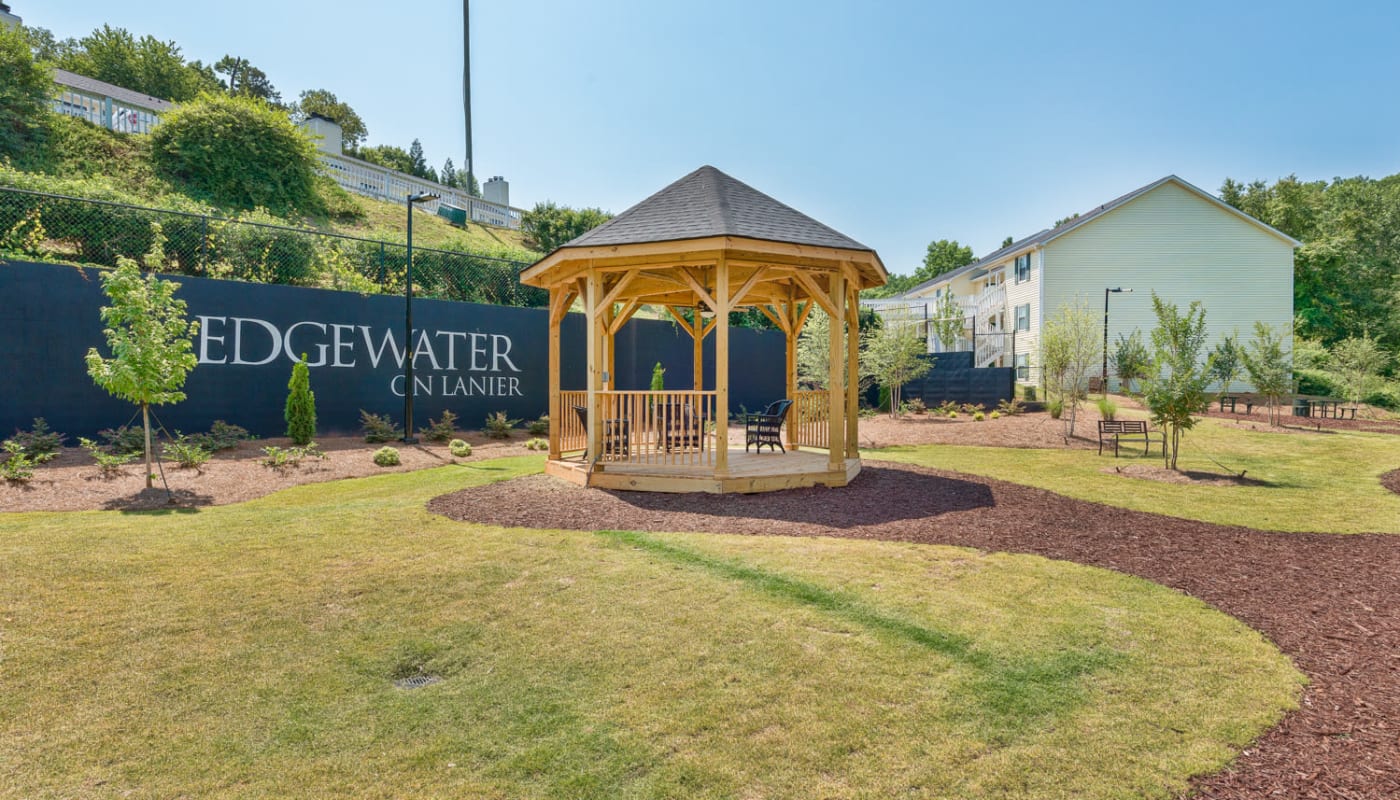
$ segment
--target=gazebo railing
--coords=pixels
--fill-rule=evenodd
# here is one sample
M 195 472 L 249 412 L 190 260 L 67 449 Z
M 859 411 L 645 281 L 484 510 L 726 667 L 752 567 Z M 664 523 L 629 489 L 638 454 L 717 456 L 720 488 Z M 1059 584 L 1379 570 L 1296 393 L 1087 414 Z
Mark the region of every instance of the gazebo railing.
M 792 442 L 801 447 L 809 447 L 825 449 L 829 447 L 830 415 L 829 393 L 825 391 L 797 391 L 794 395 L 794 402 L 789 412 L 788 419 L 789 430 Z
M 561 412 L 558 420 L 561 452 L 584 451 L 587 447 L 587 437 L 585 428 L 574 407 L 587 407 L 587 392 L 582 390 L 576 391 L 561 391 Z
M 603 462 L 647 465 L 704 467 L 713 466 L 716 405 L 716 391 L 679 390 L 675 391 L 605 391 L 600 393 L 601 414 L 604 424 Z

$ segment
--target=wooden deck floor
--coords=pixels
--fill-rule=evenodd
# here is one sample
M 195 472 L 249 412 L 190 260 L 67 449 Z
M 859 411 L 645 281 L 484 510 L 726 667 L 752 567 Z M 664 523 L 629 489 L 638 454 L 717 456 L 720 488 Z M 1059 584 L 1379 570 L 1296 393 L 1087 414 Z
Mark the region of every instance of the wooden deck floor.
M 546 473 L 571 482 L 596 488 L 659 492 L 753 493 L 813 486 L 844 486 L 860 472 L 860 458 L 846 458 L 843 468 L 833 471 L 829 467 L 826 451 L 803 450 L 784 453 L 759 453 L 729 452 L 728 473 L 723 476 L 715 475 L 711 466 L 608 463 L 588 476 L 586 464 L 576 460 L 548 461 Z

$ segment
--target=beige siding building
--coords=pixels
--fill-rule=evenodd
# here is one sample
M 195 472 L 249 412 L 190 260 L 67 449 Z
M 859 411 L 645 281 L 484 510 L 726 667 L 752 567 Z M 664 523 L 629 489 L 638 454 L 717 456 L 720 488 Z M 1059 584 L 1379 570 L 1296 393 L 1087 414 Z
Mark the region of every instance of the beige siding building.
M 1043 320 L 1064 305 L 1082 302 L 1099 313 L 1107 299 L 1110 353 L 1118 337 L 1139 329 L 1145 340 L 1155 323 L 1151 300 L 1152 292 L 1184 308 L 1197 299 L 1204 305 L 1211 344 L 1235 330 L 1248 340 L 1257 321 L 1290 330 L 1293 317 L 1293 253 L 1299 242 L 1229 206 L 1208 193 L 1174 176 L 1168 176 L 1057 226 L 1022 239 L 974 263 L 915 287 L 900 299 L 908 306 L 922 303 L 932 309 L 945 293 L 953 293 L 963 311 L 965 335 L 957 342 L 940 342 L 931 334 L 930 349 L 974 349 L 976 366 L 1016 366 L 1018 383 L 1039 384 L 1038 337 Z

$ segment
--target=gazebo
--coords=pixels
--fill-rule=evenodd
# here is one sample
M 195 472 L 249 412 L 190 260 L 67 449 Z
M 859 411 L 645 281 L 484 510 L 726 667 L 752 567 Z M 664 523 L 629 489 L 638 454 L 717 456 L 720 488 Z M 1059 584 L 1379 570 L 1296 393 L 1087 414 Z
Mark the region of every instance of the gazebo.
M 708 165 L 682 178 L 600 226 L 563 245 L 521 273 L 521 282 L 549 291 L 549 452 L 546 473 L 586 486 L 660 492 L 758 492 L 815 485 L 844 486 L 857 475 L 858 292 L 887 282 L 888 274 L 875 251 Z M 786 335 L 786 359 L 782 366 L 788 399 L 783 452 L 751 453 L 730 448 L 729 311 L 756 308 Z M 690 389 L 658 391 L 618 391 L 613 384 L 616 334 L 643 306 L 666 311 L 694 342 L 693 373 Z M 804 392 L 797 384 L 796 339 L 817 307 L 830 319 L 827 389 Z M 586 386 L 563 388 L 560 381 L 561 322 L 577 303 L 586 313 Z M 714 386 L 702 386 L 704 339 L 714 335 Z

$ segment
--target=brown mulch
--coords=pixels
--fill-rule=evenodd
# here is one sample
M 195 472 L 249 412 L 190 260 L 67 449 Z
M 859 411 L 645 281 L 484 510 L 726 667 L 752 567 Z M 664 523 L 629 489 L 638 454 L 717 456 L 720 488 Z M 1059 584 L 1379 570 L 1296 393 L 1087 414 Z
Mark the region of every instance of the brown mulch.
M 1380 478 L 1382 486 L 1393 492 L 1400 494 L 1400 468 L 1383 474 Z
M 490 440 L 475 432 L 460 435 L 473 446 L 472 456 L 454 460 L 444 443 L 423 442 L 417 445 L 389 443 L 400 451 L 401 465 L 387 468 L 374 465 L 371 454 L 385 444 L 366 444 L 361 437 L 326 437 L 315 440 L 328 455 L 327 459 L 305 459 L 300 466 L 272 469 L 259 463 L 265 446 L 291 447 L 290 440 L 283 438 L 241 442 L 237 448 L 215 454 L 200 470 L 179 468 L 168 462 L 162 466 L 171 491 L 168 496 L 157 472 L 156 488 L 145 489 L 143 465 L 139 460 L 121 468 L 116 477 L 103 477 L 91 457 L 79 448 L 65 448 L 57 458 L 34 468 L 34 478 L 22 483 L 0 481 L 0 512 L 99 510 L 134 510 L 221 505 L 251 500 L 294 485 L 393 472 L 403 472 L 450 464 L 529 453 L 521 445 L 528 437 L 519 432 L 511 441 Z
M 1103 506 L 1005 482 L 910 466 L 870 464 L 850 486 L 842 489 L 815 488 L 756 495 L 675 495 L 587 490 L 542 476 L 531 476 L 469 489 L 432 500 L 429 509 L 453 518 L 496 525 L 584 530 L 619 529 L 845 537 L 959 545 L 989 550 L 1029 553 L 1122 571 L 1187 592 L 1240 619 L 1272 638 L 1311 679 L 1299 708 L 1242 753 L 1230 768 L 1195 782 L 1203 798 L 1400 798 L 1400 535 L 1279 534 L 1192 521 Z

